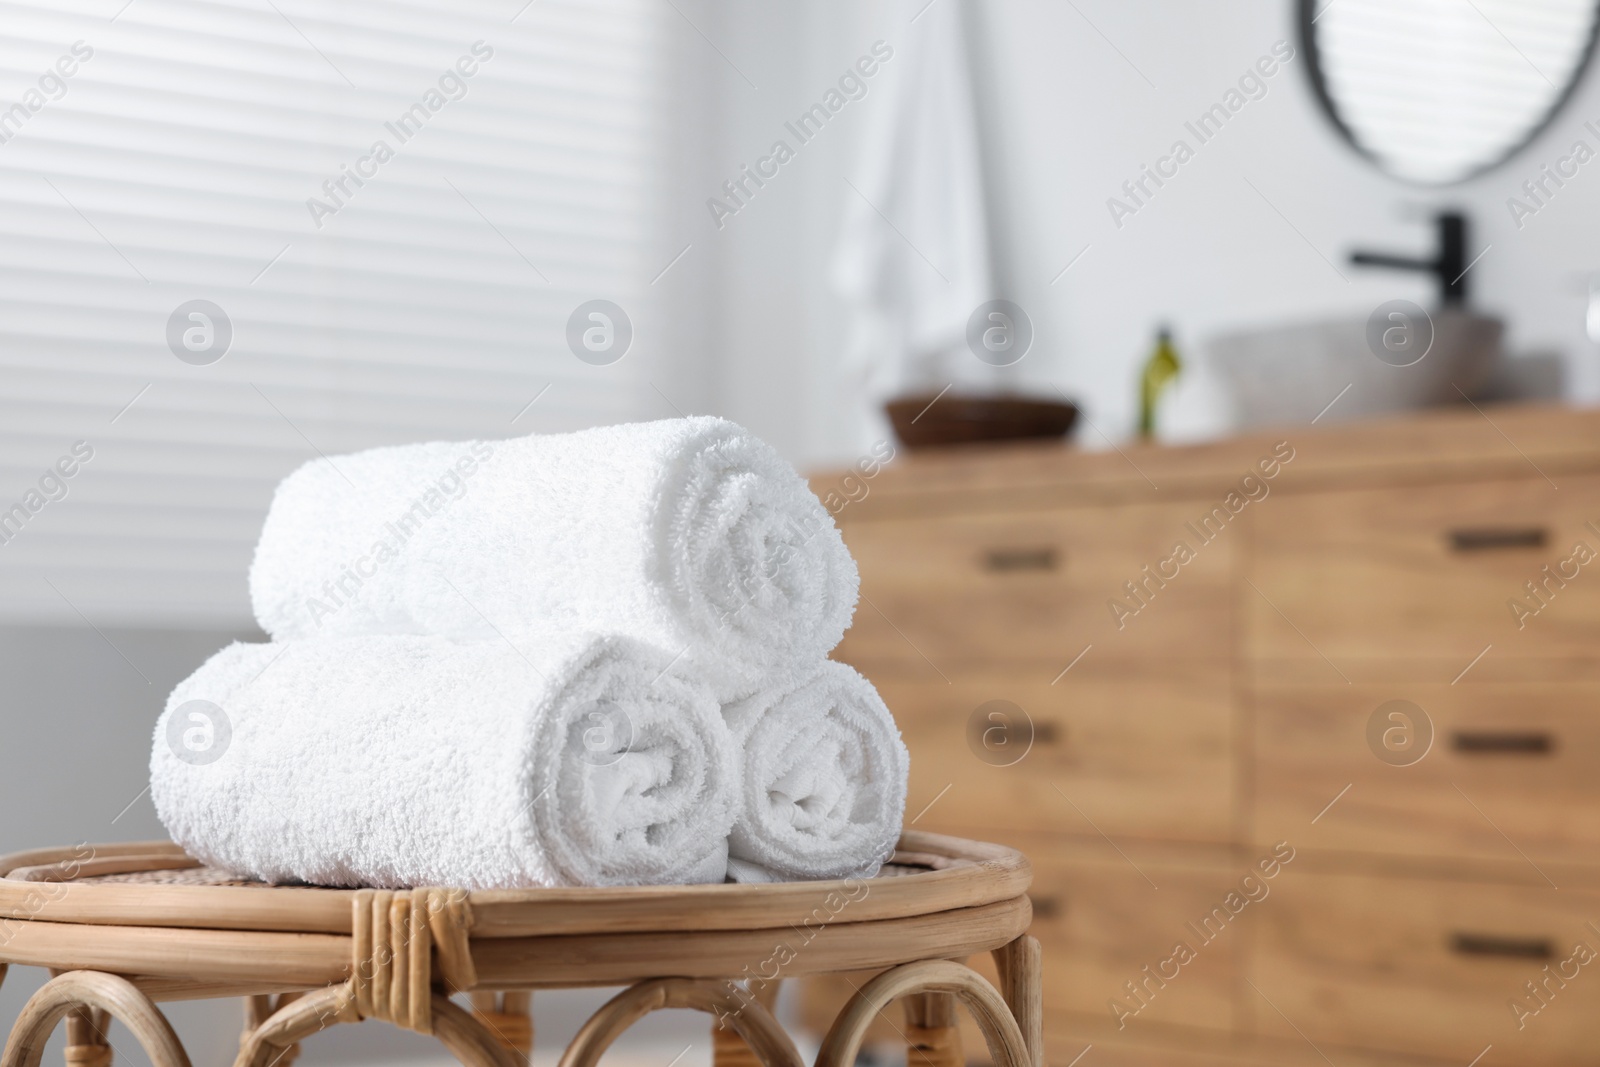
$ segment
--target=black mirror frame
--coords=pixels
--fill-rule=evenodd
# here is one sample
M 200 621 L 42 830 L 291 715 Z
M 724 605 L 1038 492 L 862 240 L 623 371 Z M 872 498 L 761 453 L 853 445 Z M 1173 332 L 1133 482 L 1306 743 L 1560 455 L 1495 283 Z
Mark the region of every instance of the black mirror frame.
M 1362 145 L 1341 116 L 1328 91 L 1315 41 L 1315 19 L 1336 0 L 1295 0 L 1297 43 L 1305 60 L 1305 67 L 1312 92 L 1323 114 L 1347 145 L 1385 176 L 1418 188 L 1437 189 L 1452 187 L 1472 180 L 1502 165 L 1527 147 L 1549 128 L 1574 94 L 1585 77 L 1593 59 L 1600 34 L 1600 9 L 1592 20 L 1582 56 L 1569 81 L 1538 122 L 1534 124 L 1523 138 L 1510 146 L 1500 155 L 1457 178 L 1444 182 L 1427 182 L 1395 175 L 1386 168 L 1381 160 Z

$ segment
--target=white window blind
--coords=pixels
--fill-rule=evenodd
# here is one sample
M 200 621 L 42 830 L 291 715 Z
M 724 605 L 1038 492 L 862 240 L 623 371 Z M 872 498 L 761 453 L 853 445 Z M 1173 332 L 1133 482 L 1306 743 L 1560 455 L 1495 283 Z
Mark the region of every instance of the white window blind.
M 649 319 L 649 281 L 671 256 L 648 230 L 659 172 L 659 14 L 648 0 L 440 0 L 436 3 L 345 0 L 37 0 L 7 4 L 0 18 L 0 542 L 0 612 L 7 620 L 87 620 L 96 624 L 247 623 L 246 566 L 275 481 L 308 458 L 380 444 L 549 431 L 672 413 L 631 354 L 607 366 L 578 359 L 567 345 L 567 319 L 582 302 L 605 298 L 626 309 L 637 332 Z M 218 362 L 185 362 L 168 346 L 169 317 L 196 299 L 216 305 L 231 325 L 231 346 Z M 217 344 L 224 322 L 179 317 L 193 344 Z

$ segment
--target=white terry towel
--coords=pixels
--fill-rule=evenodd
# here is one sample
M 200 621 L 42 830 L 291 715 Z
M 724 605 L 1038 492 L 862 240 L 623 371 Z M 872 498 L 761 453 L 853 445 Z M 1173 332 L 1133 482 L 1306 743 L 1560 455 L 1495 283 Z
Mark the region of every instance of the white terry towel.
M 736 753 L 710 690 L 669 670 L 670 654 L 625 638 L 557 635 L 513 649 L 504 643 L 457 645 L 439 637 L 377 637 L 283 644 L 232 644 L 175 688 L 154 734 L 150 794 L 171 837 L 203 862 L 268 881 L 395 888 L 435 884 L 473 889 L 561 885 L 615 885 L 721 882 L 736 793 Z
M 906 798 L 909 756 L 892 717 L 873 685 L 850 667 L 825 660 L 818 667 L 722 709 L 743 759 L 738 815 L 730 838 L 729 875 L 737 882 L 755 882 L 873 876 L 893 852 L 900 831 Z
M 277 640 L 377 633 L 428 633 L 496 641 L 527 629 L 576 629 L 629 635 L 662 647 L 696 669 L 724 701 L 752 694 L 767 674 L 824 656 L 841 638 L 855 607 L 859 575 L 832 519 L 798 474 L 767 445 L 729 421 L 696 417 L 505 440 L 405 445 L 310 461 L 280 484 L 260 537 L 249 580 L 258 622 Z
M 864 398 L 873 400 L 924 389 L 934 392 L 954 384 L 959 391 L 991 391 L 1015 384 L 1015 372 L 976 359 L 965 340 L 970 315 L 997 293 L 983 167 L 983 146 L 974 91 L 974 58 L 966 26 L 972 14 L 964 1 L 895 0 L 899 18 L 893 57 L 883 65 L 877 103 L 866 111 L 851 181 L 859 193 L 841 188 L 842 224 L 831 268 L 832 286 L 847 304 L 845 365 L 862 382 Z

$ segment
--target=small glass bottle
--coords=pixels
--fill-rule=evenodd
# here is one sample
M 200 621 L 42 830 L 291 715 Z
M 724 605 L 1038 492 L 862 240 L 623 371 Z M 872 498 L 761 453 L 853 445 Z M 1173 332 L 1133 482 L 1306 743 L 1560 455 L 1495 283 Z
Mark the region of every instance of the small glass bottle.
M 1160 394 L 1180 374 L 1182 367 L 1177 351 L 1172 342 L 1170 330 L 1164 326 L 1159 329 L 1155 348 L 1143 366 L 1140 382 L 1140 399 L 1139 432 L 1141 439 L 1150 440 L 1155 436 L 1155 407 Z

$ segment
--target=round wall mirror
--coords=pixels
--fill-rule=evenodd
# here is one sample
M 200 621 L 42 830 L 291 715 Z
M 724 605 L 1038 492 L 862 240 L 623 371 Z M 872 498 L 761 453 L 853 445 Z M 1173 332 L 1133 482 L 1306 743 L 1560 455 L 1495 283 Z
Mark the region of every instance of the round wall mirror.
M 1595 46 L 1597 0 L 1299 0 L 1299 25 L 1302 47 L 1316 95 L 1339 132 L 1358 150 L 1391 175 L 1417 183 L 1444 184 L 1467 179 L 1503 161 L 1532 139 L 1550 121 L 1577 84 Z

